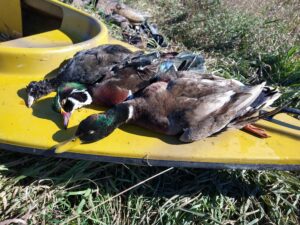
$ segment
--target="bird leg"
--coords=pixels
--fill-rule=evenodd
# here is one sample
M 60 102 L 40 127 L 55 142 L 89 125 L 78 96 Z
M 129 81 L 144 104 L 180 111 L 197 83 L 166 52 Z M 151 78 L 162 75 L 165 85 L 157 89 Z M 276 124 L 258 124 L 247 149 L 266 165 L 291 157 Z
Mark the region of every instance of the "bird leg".
M 242 128 L 243 130 L 255 135 L 261 138 L 266 138 L 270 137 L 264 129 L 257 127 L 251 124 L 248 124 Z

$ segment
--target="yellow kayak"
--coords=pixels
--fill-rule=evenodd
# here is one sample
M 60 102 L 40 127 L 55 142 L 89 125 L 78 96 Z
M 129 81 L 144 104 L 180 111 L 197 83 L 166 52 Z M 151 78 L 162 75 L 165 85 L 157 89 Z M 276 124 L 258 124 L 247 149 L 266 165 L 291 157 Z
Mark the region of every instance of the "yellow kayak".
M 55 75 L 57 69 L 63 61 L 71 57 L 78 51 L 104 44 L 111 44 L 118 43 L 134 50 L 135 48 L 125 43 L 110 38 L 107 29 L 102 23 L 90 16 L 60 2 L 52 0 L 11 0 L 0 2 L 0 32 L 16 38 L 0 43 L 0 94 L 1 98 L 0 117 L 0 147 L 7 150 L 53 156 L 124 163 L 128 163 L 158 166 L 176 166 L 217 168 L 290 169 L 288 170 L 300 169 L 300 121 L 283 113 L 275 116 L 276 123 L 263 120 L 256 124 L 265 129 L 271 137 L 266 139 L 261 139 L 239 130 L 229 130 L 218 135 L 204 140 L 188 144 L 182 144 L 176 138 L 155 133 L 135 126 L 125 125 L 103 140 L 94 143 L 81 145 L 65 153 L 56 155 L 51 149 L 54 145 L 71 137 L 74 133 L 79 122 L 90 114 L 104 110 L 104 108 L 98 109 L 85 108 L 74 113 L 69 124 L 70 129 L 66 130 L 61 129 L 61 116 L 52 110 L 52 94 L 41 99 L 31 108 L 27 108 L 24 101 L 26 97 L 25 88 L 30 81 L 39 80 L 47 76 Z

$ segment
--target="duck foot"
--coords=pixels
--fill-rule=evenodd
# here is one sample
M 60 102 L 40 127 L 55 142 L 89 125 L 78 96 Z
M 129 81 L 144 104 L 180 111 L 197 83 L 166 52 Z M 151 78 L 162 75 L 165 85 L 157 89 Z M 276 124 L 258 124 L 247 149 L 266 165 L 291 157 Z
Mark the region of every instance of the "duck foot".
M 245 131 L 255 135 L 261 138 L 266 138 L 270 137 L 264 129 L 257 127 L 251 124 L 248 124 L 242 128 Z

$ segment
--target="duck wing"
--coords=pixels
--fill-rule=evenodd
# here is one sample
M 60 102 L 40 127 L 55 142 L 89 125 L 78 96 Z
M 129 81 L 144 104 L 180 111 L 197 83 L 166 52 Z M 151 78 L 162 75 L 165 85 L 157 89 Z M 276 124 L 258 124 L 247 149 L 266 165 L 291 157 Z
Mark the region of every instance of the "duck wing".
M 33 81 L 28 84 L 26 88 L 26 91 L 28 95 L 27 102 L 28 107 L 31 107 L 34 101 L 51 92 L 55 90 L 59 86 L 63 83 L 68 82 L 75 82 L 89 85 L 97 83 L 103 80 L 106 76 L 110 76 L 112 72 L 112 67 L 116 64 L 128 57 L 128 55 L 137 54 L 132 52 L 128 49 L 122 46 L 118 45 L 103 45 L 98 47 L 76 53 L 74 57 L 70 59 L 63 65 L 59 71 L 57 76 L 53 78 L 49 79 L 45 79 L 40 81 Z
M 260 95 L 264 88 L 265 83 L 252 87 L 241 86 L 238 90 L 231 90 L 224 92 L 215 93 L 207 95 L 200 97 L 191 110 L 187 110 L 185 113 L 185 118 L 189 126 L 185 128 L 183 133 L 180 137 L 180 140 L 184 142 L 192 142 L 196 140 L 202 139 L 218 132 L 227 127 L 228 123 L 229 124 L 254 102 Z
M 238 116 L 228 125 L 228 127 L 232 127 L 240 129 L 241 128 L 250 123 L 253 123 L 257 121 L 262 118 L 265 118 L 269 116 L 274 115 L 282 110 L 285 106 L 279 107 L 275 109 L 270 112 L 263 114 L 259 114 L 260 110 L 266 109 L 268 107 L 274 103 L 281 95 L 276 89 L 272 89 L 268 87 L 265 86 L 262 91 L 252 104 L 240 112 Z
M 124 60 L 129 55 L 133 54 L 130 50 L 120 45 L 104 45 L 98 47 L 76 53 L 74 57 L 67 62 L 61 69 L 56 79 L 60 81 L 60 83 L 67 82 L 79 82 L 85 84 L 92 84 L 102 79 L 106 74 L 110 72 L 112 66 Z
M 198 75 L 194 76 L 194 73 L 186 74 L 185 72 L 186 76 L 173 80 L 169 81 L 167 88 L 173 95 L 177 97 L 181 97 L 200 98 L 204 96 L 207 96 L 219 93 L 224 93 L 228 91 L 239 91 L 244 85 L 236 80 L 230 79 L 226 79 L 215 76 L 210 74 Z

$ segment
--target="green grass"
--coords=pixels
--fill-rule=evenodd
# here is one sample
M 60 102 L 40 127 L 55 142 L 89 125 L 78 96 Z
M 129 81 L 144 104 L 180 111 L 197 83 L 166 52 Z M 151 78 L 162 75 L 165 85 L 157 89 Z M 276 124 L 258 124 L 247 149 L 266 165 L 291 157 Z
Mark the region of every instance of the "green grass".
M 282 100 L 288 98 L 294 95 L 300 96 L 299 90 L 300 82 L 300 26 L 299 1 L 295 0 L 289 0 L 285 1 L 273 0 L 267 2 L 263 2 L 256 0 L 226 0 L 222 1 L 214 0 L 194 1 L 190 0 L 184 1 L 176 0 L 178 1 L 168 0 L 164 1 L 156 0 L 151 5 L 146 5 L 145 1 L 129 1 L 130 3 L 138 6 L 136 7 L 150 9 L 161 29 L 172 43 L 180 43 L 180 48 L 201 52 L 208 58 L 208 71 L 217 71 L 219 75 L 235 78 L 247 83 L 258 83 L 266 80 L 270 86 L 278 86 L 284 93 Z M 300 107 L 300 103 L 295 103 L 293 107 Z M 161 11 L 165 11 L 163 15 L 159 15 Z
M 173 169 L 115 198 L 114 196 L 136 184 L 166 169 L 159 168 L 119 165 L 95 162 L 37 157 L 1 151 L 1 160 L 0 195 L 2 199 L 0 206 L 2 212 L 1 219 L 17 218 L 22 219 L 28 219 L 29 224 L 51 224 L 60 223 L 83 224 L 236 224 L 297 224 L 299 214 L 300 180 L 299 173 L 282 171 L 250 171 L 187 169 Z
M 300 173 L 284 171 L 218 170 L 173 168 L 168 171 L 164 168 L 145 167 L 75 160 L 47 158 L 16 153 L 0 150 L 0 221 L 13 222 L 25 222 L 32 224 L 187 224 L 299 224 L 300 192 Z M 299 61 L 300 31 L 299 4 L 297 0 L 272 0 L 263 2 L 256 0 L 247 1 L 243 0 L 206 1 L 154 0 L 150 2 L 143 0 L 133 1 L 126 1 L 135 7 L 149 11 L 172 45 L 168 49 L 189 50 L 201 52 L 206 56 L 208 69 L 227 77 L 232 77 L 247 83 L 253 83 L 267 80 L 269 84 L 277 86 L 285 93 L 281 99 L 286 99 L 299 94 L 299 76 L 300 66 Z M 108 24 L 112 36 L 120 38 L 120 29 L 112 24 Z M 101 12 L 95 11 L 92 6 L 86 6 L 85 10 L 97 17 L 101 17 Z M 163 171 L 164 173 L 152 179 L 146 180 Z M 294 106 L 300 107 L 298 102 Z

